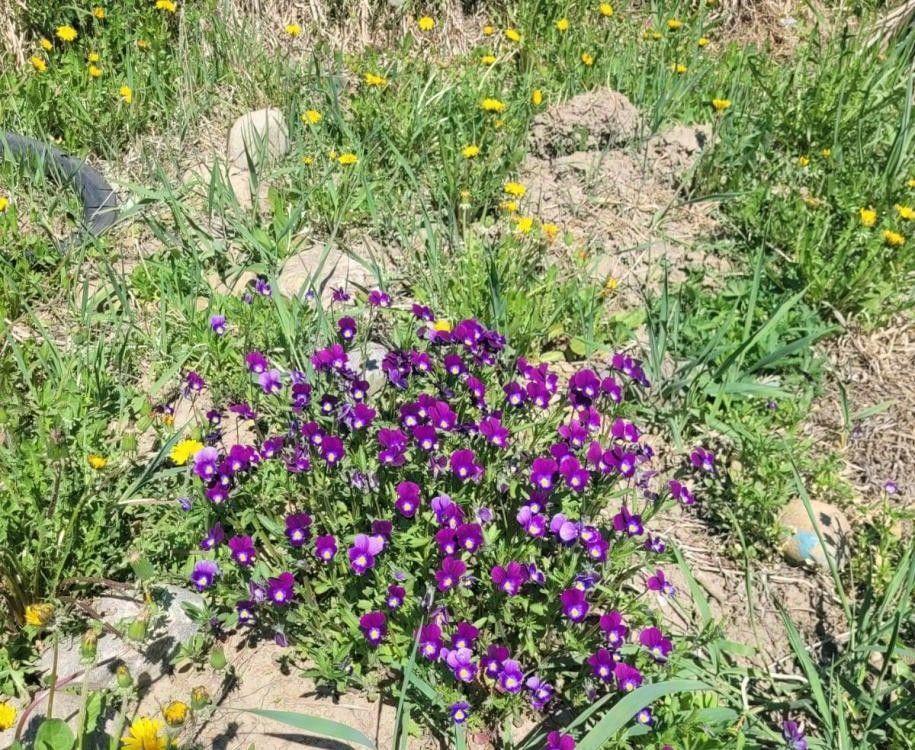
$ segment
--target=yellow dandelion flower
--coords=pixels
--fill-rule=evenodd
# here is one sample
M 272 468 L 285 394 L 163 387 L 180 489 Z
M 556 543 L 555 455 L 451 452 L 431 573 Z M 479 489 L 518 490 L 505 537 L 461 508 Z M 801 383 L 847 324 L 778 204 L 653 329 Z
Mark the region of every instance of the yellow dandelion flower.
M 310 156 L 303 156 L 301 160 L 302 164 L 309 166 L 313 164 L 313 158 Z
M 185 439 L 174 445 L 170 454 L 170 457 L 173 463 L 180 466 L 184 465 L 199 451 L 205 446 L 199 441 L 191 439 Z
M 89 52 L 87 55 L 87 61 L 90 63 L 95 63 L 99 62 L 101 58 L 98 52 Z
M 803 155 L 798 157 L 797 161 L 800 167 L 805 168 L 809 165 L 810 161 L 809 156 Z
M 570 21 L 566 18 L 561 18 L 554 22 L 555 27 L 559 32 L 564 32 L 568 30 L 570 26 Z
M 387 85 L 387 79 L 384 77 L 370 72 L 366 72 L 364 76 L 364 81 L 368 86 L 379 87 Z
M 5 212 L 9 205 L 9 200 L 4 196 L 0 196 L 0 213 Z
M 603 17 L 608 18 L 612 16 L 614 12 L 613 6 L 609 3 L 604 2 L 599 5 L 599 12 Z
M 503 188 L 504 192 L 512 197 L 520 199 L 526 194 L 526 187 L 521 183 L 509 181 L 511 182 L 506 182 Z
M 906 239 L 904 235 L 891 230 L 884 230 L 882 234 L 885 244 L 891 247 L 900 247 L 905 243 Z
M 503 211 L 509 213 L 513 213 L 517 211 L 518 207 L 517 201 L 511 200 L 504 200 L 499 204 L 499 208 Z
M 697 43 L 699 47 L 704 47 L 708 46 L 710 42 L 709 38 L 703 36 L 698 39 Z
M 338 163 L 344 166 L 355 165 L 358 161 L 358 157 L 353 153 L 341 153 L 337 158 Z
M 6 701 L 2 701 L 0 704 L 0 731 L 5 731 L 11 729 L 14 725 L 18 712 L 16 708 Z
M 500 118 L 493 121 L 493 126 L 497 129 L 502 128 L 505 124 L 505 120 L 501 118 Z
M 862 226 L 870 228 L 875 226 L 877 219 L 877 211 L 870 208 L 861 208 L 859 211 L 859 219 Z
M 139 717 L 132 723 L 128 732 L 122 739 L 122 750 L 166 750 L 168 743 L 167 737 L 163 733 L 163 725 L 161 721 L 147 717 Z
M 138 48 L 145 51 L 150 49 L 151 45 L 147 40 L 143 39 L 139 39 L 135 42 Z
M 103 70 L 99 67 L 95 65 L 89 65 L 87 70 L 89 74 L 92 78 L 98 78 L 102 76 Z
M 829 148 L 823 148 L 820 152 L 821 157 L 825 159 L 829 159 L 831 156 L 831 149 Z
M 291 37 L 295 38 L 301 35 L 302 31 L 302 27 L 297 23 L 290 23 L 285 25 L 284 29 L 286 34 Z
M 510 27 L 505 29 L 504 34 L 505 38 L 515 43 L 520 43 L 522 39 L 521 34 L 514 27 Z
M 719 113 L 726 111 L 731 106 L 731 102 L 729 99 L 719 98 L 715 98 L 711 100 L 712 107 Z
M 118 93 L 121 99 L 127 104 L 131 104 L 133 100 L 133 91 L 130 87 L 126 85 L 122 85 L 119 89 Z
M 468 144 L 462 149 L 461 153 L 465 158 L 470 159 L 476 157 L 480 152 L 479 146 L 472 144 Z
M 687 72 L 687 66 L 681 63 L 675 63 L 670 66 L 671 71 L 678 74 L 683 74 Z
M 615 291 L 618 286 L 618 280 L 610 275 L 607 279 L 604 285 L 603 292 L 605 296 Z
M 906 220 L 915 220 L 915 210 L 911 207 L 904 205 L 896 204 L 895 208 L 900 218 Z
M 581 54 L 580 58 L 582 63 L 586 66 L 592 66 L 594 61 L 594 57 L 590 54 L 585 52 Z
M 55 34 L 61 41 L 69 43 L 74 41 L 77 39 L 78 35 L 77 31 L 71 26 L 67 25 L 63 25 L 56 28 Z
M 683 27 L 683 22 L 676 18 L 668 19 L 666 23 L 668 30 L 674 31 L 678 30 Z
M 95 6 L 92 11 L 92 15 L 99 20 L 104 20 L 106 16 L 106 12 L 104 7 L 99 6 Z
M 495 98 L 484 98 L 480 105 L 481 109 L 488 112 L 497 112 L 497 113 L 505 111 L 506 107 L 505 103 Z
M 492 36 L 495 32 L 494 26 L 486 24 L 482 28 L 482 33 L 486 36 Z
M 541 224 L 541 230 L 547 239 L 552 242 L 557 236 L 559 232 L 559 227 L 557 224 L 550 222 Z
M 480 62 L 485 65 L 491 65 L 497 62 L 497 57 L 491 54 L 487 54 L 480 57 Z
M 906 183 L 908 188 L 915 188 L 915 178 L 911 178 Z
M 543 92 L 539 89 L 534 89 L 531 94 L 531 102 L 533 106 L 540 106 L 543 101 Z
M 176 3 L 171 0 L 157 0 L 155 4 L 155 9 L 171 13 L 176 13 L 177 9 Z
M 41 38 L 39 42 L 39 46 L 45 51 L 49 51 L 53 48 L 53 44 L 49 39 L 45 38 Z
M 435 331 L 444 332 L 449 332 L 452 330 L 453 326 L 451 322 L 445 319 L 437 319 L 432 326 Z
M 108 459 L 102 455 L 96 454 L 89 454 L 87 457 L 87 462 L 90 467 L 95 470 L 101 470 L 107 465 Z
M 428 32 L 434 29 L 436 22 L 432 17 L 426 15 L 421 17 L 417 21 L 417 25 L 421 32 Z
M 31 626 L 42 627 L 48 623 L 53 616 L 54 608 L 50 603 L 29 604 L 25 610 L 25 620 L 26 624 Z
M 314 109 L 308 109 L 301 115 L 301 119 L 304 124 L 311 124 L 313 125 L 319 123 L 323 117 L 322 113 Z
M 189 711 L 189 705 L 179 700 L 173 700 L 166 705 L 162 710 L 162 714 L 165 721 L 170 727 L 178 727 L 184 724 L 187 718 Z
M 36 72 L 40 73 L 44 73 L 47 69 L 47 64 L 43 58 L 36 56 L 32 56 L 29 61 L 32 66 Z
M 521 234 L 529 234 L 533 228 L 534 222 L 533 217 L 519 217 L 515 223 L 515 229 Z

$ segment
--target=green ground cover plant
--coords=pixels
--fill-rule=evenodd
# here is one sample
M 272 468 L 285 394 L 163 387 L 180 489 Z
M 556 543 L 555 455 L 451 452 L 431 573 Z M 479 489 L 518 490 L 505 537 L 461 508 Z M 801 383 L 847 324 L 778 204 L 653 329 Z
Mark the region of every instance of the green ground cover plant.
M 257 18 L 224 1 L 133 0 L 119 4 L 29 2 L 13 16 L 26 45 L 24 61 L 0 69 L 0 127 L 42 138 L 117 173 L 128 206 L 114 233 L 62 255 L 52 240 L 79 204 L 28 166 L 0 163 L 0 393 L 0 627 L 0 729 L 13 721 L 11 699 L 36 691 L 38 647 L 85 626 L 72 605 L 112 581 L 173 582 L 204 590 L 203 636 L 184 652 L 194 663 L 220 663 L 219 632 L 206 624 L 282 640 L 310 659 L 312 676 L 338 693 L 353 687 L 394 696 L 398 749 L 422 726 L 458 748 L 486 728 L 507 748 L 911 748 L 912 557 L 893 530 L 901 515 L 888 505 L 867 529 L 847 571 L 831 570 L 850 633 L 822 654 L 786 623 L 798 671 L 787 678 L 751 667 L 708 615 L 675 638 L 650 604 L 680 607 L 659 570 L 683 567 L 692 600 L 704 599 L 684 563 L 661 540 L 634 530 L 674 497 L 711 522 L 715 542 L 736 559 L 772 558 L 780 539 L 778 513 L 792 497 L 848 502 L 838 458 L 803 436 L 802 424 L 825 376 L 815 346 L 853 318 L 874 326 L 913 303 L 912 33 L 904 32 L 886 48 L 864 43 L 871 7 L 809 29 L 789 55 L 733 40 L 713 5 L 511 1 L 478 9 L 482 28 L 452 30 L 442 9 L 411 3 L 370 17 L 378 43 L 347 45 L 357 11 L 330 6 L 324 28 L 310 29 L 304 18 Z M 709 242 L 735 269 L 724 279 L 694 275 L 650 292 L 638 309 L 613 309 L 613 289 L 593 280 L 567 227 L 540 220 L 517 179 L 532 120 L 554 103 L 603 86 L 624 92 L 642 113 L 642 137 L 674 122 L 710 124 L 709 147 L 681 191 L 683 201 L 713 202 L 723 222 Z M 219 162 L 203 179 L 203 199 L 167 162 L 228 116 L 267 105 L 284 111 L 292 149 L 285 160 L 253 169 L 253 206 L 240 205 Z M 276 291 L 284 261 L 316 241 L 362 252 L 361 236 L 397 255 L 396 264 L 372 256 L 373 296 L 288 299 Z M 81 747 L 108 701 L 120 707 L 110 746 L 163 748 L 189 716 L 212 711 L 204 698 L 129 724 L 126 710 L 139 696 L 127 679 L 110 691 L 86 692 L 77 733 L 49 721 L 35 747 Z M 432 377 L 406 355 L 388 355 L 384 389 L 365 401 L 352 392 L 362 375 L 324 360 L 335 340 L 354 356 L 370 332 L 390 350 L 428 354 Z M 646 442 L 630 422 L 663 435 L 673 458 L 662 481 L 648 475 Z M 289 713 L 269 716 L 304 730 L 372 746 L 350 728 Z M 412 428 L 429 425 L 428 408 L 445 415 L 431 464 Z M 213 292 L 213 275 L 231 281 L 245 270 L 258 277 L 236 294 Z M 512 745 L 511 720 L 553 713 Z M 600 373 L 602 419 L 591 412 L 590 373 Z M 222 445 L 215 408 L 236 433 Z M 644 344 L 644 365 L 618 354 Z M 606 377 L 629 384 L 622 405 Z M 564 405 L 539 411 L 544 392 Z M 125 247 L 152 247 L 126 263 Z M 525 406 L 510 402 L 516 380 Z M 404 422 L 419 403 L 419 425 Z M 610 635 L 628 626 L 618 649 Z M 507 428 L 508 447 L 492 442 Z

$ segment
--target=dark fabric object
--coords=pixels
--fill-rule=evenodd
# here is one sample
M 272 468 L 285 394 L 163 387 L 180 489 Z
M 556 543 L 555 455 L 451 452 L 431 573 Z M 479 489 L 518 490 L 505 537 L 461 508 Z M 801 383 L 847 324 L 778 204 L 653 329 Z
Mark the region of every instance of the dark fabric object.
M 118 200 L 115 191 L 100 173 L 82 161 L 65 154 L 56 147 L 26 136 L 0 131 L 0 156 L 10 155 L 20 161 L 29 160 L 33 163 L 42 165 L 47 176 L 62 186 L 72 188 L 77 194 L 83 206 L 83 226 L 77 233 L 60 243 L 60 250 L 69 249 L 87 239 L 86 235 L 99 236 L 116 221 L 118 214 Z

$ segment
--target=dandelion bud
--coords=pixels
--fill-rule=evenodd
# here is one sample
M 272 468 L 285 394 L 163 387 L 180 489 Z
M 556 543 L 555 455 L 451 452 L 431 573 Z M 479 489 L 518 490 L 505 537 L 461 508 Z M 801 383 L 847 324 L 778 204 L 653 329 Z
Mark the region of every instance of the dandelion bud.
M 127 635 L 130 640 L 135 641 L 143 641 L 147 636 L 149 621 L 148 616 L 145 612 L 140 614 L 137 618 L 130 622 L 127 628 Z
M 127 666 L 122 664 L 123 665 L 118 666 L 116 673 L 116 681 L 119 688 L 127 689 L 133 686 L 133 679 Z
M 80 646 L 80 655 L 83 662 L 90 663 L 96 659 L 98 647 L 98 634 L 93 630 L 89 630 L 83 635 Z
M 211 667 L 216 670 L 220 670 L 226 668 L 227 660 L 224 652 L 221 647 L 216 647 L 210 652 L 209 661 Z
M 202 686 L 198 686 L 193 688 L 191 694 L 191 708 L 194 710 L 200 710 L 208 706 L 212 700 L 206 687 Z

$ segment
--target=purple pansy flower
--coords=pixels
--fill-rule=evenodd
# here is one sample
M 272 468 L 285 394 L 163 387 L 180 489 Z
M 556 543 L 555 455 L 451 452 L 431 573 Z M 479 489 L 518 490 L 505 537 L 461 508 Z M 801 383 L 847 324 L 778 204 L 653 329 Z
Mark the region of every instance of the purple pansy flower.
M 536 675 L 532 675 L 526 681 L 525 685 L 531 693 L 531 704 L 534 709 L 540 711 L 544 709 L 547 704 L 552 698 L 555 690 L 553 686 L 546 682 Z
M 581 622 L 587 615 L 589 608 L 588 602 L 586 601 L 584 593 L 579 588 L 570 588 L 565 590 L 560 594 L 560 599 L 563 609 L 564 614 L 573 622 Z
M 240 565 L 246 567 L 253 564 L 257 554 L 251 536 L 236 535 L 228 541 L 228 546 L 231 552 L 232 559 Z
M 395 610 L 402 606 L 406 593 L 404 588 L 396 584 L 392 584 L 388 587 L 386 599 L 386 604 L 390 609 Z
M 473 652 L 468 648 L 457 648 L 450 651 L 447 656 L 446 662 L 451 669 L 456 680 L 463 682 L 472 682 L 476 677 L 478 670 L 478 665 L 473 659 Z
M 692 506 L 695 502 L 695 497 L 689 488 L 678 480 L 673 479 L 668 482 L 668 487 L 671 494 L 672 498 L 687 506 Z
M 207 446 L 198 450 L 194 457 L 194 471 L 197 476 L 206 481 L 212 478 L 216 475 L 219 456 L 218 452 L 215 447 Z
M 547 521 L 545 516 L 534 512 L 530 504 L 521 507 L 516 515 L 516 519 L 528 535 L 535 538 L 539 538 L 544 536 L 546 532 Z
M 212 560 L 201 560 L 196 563 L 190 578 L 199 591 L 207 590 L 214 582 L 219 573 L 219 569 L 217 563 Z
M 266 357 L 261 353 L 257 351 L 252 351 L 246 355 L 245 361 L 249 371 L 254 374 L 260 374 L 266 371 L 269 367 L 269 363 Z
M 325 562 L 331 561 L 335 556 L 337 552 L 337 545 L 335 537 L 331 534 L 327 535 L 318 536 L 315 541 L 315 556 Z
M 785 720 L 782 725 L 782 735 L 786 743 L 789 750 L 808 750 L 808 743 L 805 736 L 803 725 L 791 720 Z
M 575 750 L 576 745 L 572 735 L 562 733 L 556 730 L 547 733 L 547 743 L 544 750 Z
M 343 317 L 338 320 L 338 327 L 341 338 L 347 341 L 352 341 L 356 335 L 357 327 L 355 320 L 351 317 Z
M 312 520 L 310 515 L 302 513 L 286 515 L 285 522 L 285 532 L 292 546 L 296 548 L 301 547 L 310 537 L 310 528 Z
M 450 707 L 450 712 L 453 722 L 458 725 L 463 724 L 469 716 L 470 710 L 470 705 L 465 701 L 460 701 L 453 703 Z
M 638 688 L 642 683 L 643 678 L 641 672 L 634 667 L 623 662 L 618 662 L 613 669 L 613 675 L 619 690 L 623 692 L 630 692 Z
M 349 548 L 348 553 L 351 568 L 357 575 L 361 575 L 367 570 L 375 566 L 375 557 L 381 553 L 385 545 L 384 537 L 379 535 L 356 534 L 353 545 Z
M 595 677 L 608 684 L 613 679 L 613 675 L 616 664 L 613 654 L 607 649 L 600 648 L 595 653 L 588 657 L 587 662 L 590 666 Z
M 715 474 L 715 455 L 701 447 L 697 447 L 690 453 L 690 463 L 696 468 L 707 473 Z
M 521 587 L 528 579 L 528 569 L 520 563 L 515 561 L 510 561 L 505 567 L 499 566 L 494 566 L 491 570 L 491 578 L 493 582 L 498 588 L 509 596 L 516 596 L 520 591 Z
M 551 458 L 545 457 L 538 457 L 533 460 L 531 467 L 530 481 L 537 488 L 541 490 L 547 491 L 553 488 L 555 474 L 558 472 L 558 465 L 556 461 Z
M 629 628 L 625 623 L 620 612 L 614 610 L 601 615 L 599 622 L 600 628 L 605 635 L 612 649 L 617 649 L 623 645 L 629 633 Z
M 437 584 L 438 590 L 442 592 L 448 591 L 460 585 L 463 576 L 467 570 L 467 565 L 461 559 L 449 556 L 442 561 L 442 567 L 435 572 L 435 576 Z
M 660 629 L 653 627 L 649 627 L 640 631 L 639 636 L 639 641 L 642 646 L 646 648 L 655 660 L 661 662 L 666 661 L 672 649 L 672 645 L 670 641 L 664 637 Z
M 520 692 L 523 686 L 523 674 L 519 662 L 512 659 L 505 659 L 502 663 L 498 673 L 498 682 L 500 687 L 505 691 L 511 693 L 516 693 Z
M 631 513 L 626 505 L 622 505 L 620 512 L 613 517 L 613 524 L 616 531 L 626 534 L 631 537 L 641 535 L 644 529 L 640 515 Z
M 226 327 L 226 317 L 219 314 L 215 314 L 210 317 L 209 324 L 213 332 L 217 335 L 221 336 L 225 333 Z
M 655 591 L 667 596 L 674 596 L 676 592 L 675 588 L 666 578 L 664 572 L 660 569 L 656 569 L 654 575 L 648 578 L 646 584 L 648 590 Z
M 442 635 L 440 626 L 435 623 L 429 623 L 422 627 L 419 633 L 419 649 L 423 655 L 430 660 L 436 660 L 442 648 Z
M 360 618 L 359 626 L 369 644 L 374 647 L 378 646 L 383 639 L 387 631 L 387 617 L 383 612 L 377 611 L 373 611 L 365 614 Z
M 407 518 L 412 518 L 415 514 L 420 504 L 420 487 L 416 483 L 409 481 L 405 481 L 398 484 L 396 488 L 397 498 L 395 502 L 395 507 L 400 514 Z
M 292 573 L 288 572 L 283 572 L 279 576 L 268 579 L 266 593 L 269 600 L 278 606 L 282 606 L 288 604 L 294 596 L 294 588 L 295 582 Z
M 456 541 L 459 548 L 471 554 L 475 553 L 483 544 L 484 540 L 482 527 L 476 523 L 466 523 L 459 525 L 456 529 Z
M 479 634 L 478 628 L 466 621 L 462 621 L 457 624 L 451 639 L 451 646 L 453 649 L 462 648 L 471 648 Z
M 476 457 L 474 451 L 467 449 L 462 449 L 454 451 L 450 458 L 450 465 L 452 473 L 462 481 L 478 480 L 484 474 L 484 467 L 476 462 Z
M 218 546 L 223 541 L 225 537 L 224 531 L 221 523 L 217 522 L 207 533 L 200 543 L 200 548 L 204 550 L 211 550 Z

